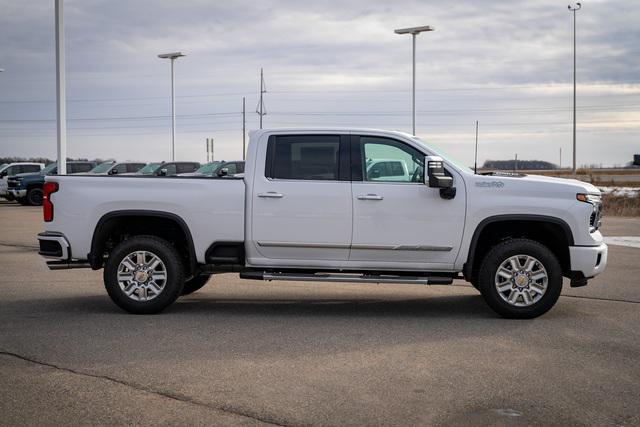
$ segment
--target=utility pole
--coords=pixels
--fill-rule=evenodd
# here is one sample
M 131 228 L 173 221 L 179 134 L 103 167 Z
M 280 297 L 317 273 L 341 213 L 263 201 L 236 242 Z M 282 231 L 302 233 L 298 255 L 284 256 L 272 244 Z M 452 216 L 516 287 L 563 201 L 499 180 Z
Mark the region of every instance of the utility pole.
M 562 149 L 560 146 L 559 153 L 559 169 L 562 169 Z
M 243 122 L 242 127 L 243 134 L 242 135 L 242 160 L 245 160 L 246 152 L 246 106 L 245 97 L 243 97 L 242 108 L 242 118 Z
M 66 159 L 67 155 L 66 142 L 66 88 L 65 65 L 64 26 L 63 0 L 55 0 L 55 21 L 56 63 L 56 84 L 57 106 L 57 166 L 58 174 L 62 175 L 66 175 Z
M 576 174 L 576 11 L 581 9 L 581 3 L 578 2 L 573 8 L 570 4 L 568 8 L 573 14 L 573 164 L 572 168 L 573 174 Z
M 264 103 L 264 95 L 266 92 L 266 87 L 263 75 L 263 68 L 261 68 L 260 75 L 260 95 L 258 105 L 255 112 L 259 114 L 259 126 L 261 130 L 263 127 L 263 116 L 267 114 L 266 109 Z
M 475 154 L 474 169 L 474 173 L 477 174 L 477 163 L 478 143 L 478 122 L 476 119 L 476 124 L 475 143 Z
M 514 168 L 514 172 L 517 172 L 518 168 L 518 156 L 516 152 L 515 157 Z

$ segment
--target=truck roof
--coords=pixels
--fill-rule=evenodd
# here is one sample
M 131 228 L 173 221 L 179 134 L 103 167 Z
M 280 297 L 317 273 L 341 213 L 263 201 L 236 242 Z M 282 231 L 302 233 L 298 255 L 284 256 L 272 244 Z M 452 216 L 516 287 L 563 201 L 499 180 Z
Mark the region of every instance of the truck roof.
M 256 136 L 260 136 L 266 133 L 279 132 L 299 132 L 303 133 L 318 132 L 328 132 L 351 133 L 377 133 L 403 136 L 408 137 L 414 137 L 409 133 L 397 130 L 390 130 L 371 128 L 345 127 L 323 127 L 319 126 L 317 127 L 293 127 L 271 128 L 253 130 L 249 131 L 250 137 Z

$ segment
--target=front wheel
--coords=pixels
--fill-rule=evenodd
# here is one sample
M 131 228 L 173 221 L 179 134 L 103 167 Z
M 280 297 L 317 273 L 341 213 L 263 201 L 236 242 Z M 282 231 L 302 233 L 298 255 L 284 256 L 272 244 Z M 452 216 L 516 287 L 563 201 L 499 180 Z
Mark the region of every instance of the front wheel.
M 130 313 L 139 314 L 149 314 L 158 313 L 173 303 L 181 294 L 184 283 L 184 274 L 181 259 L 176 249 L 165 240 L 151 236 L 136 236 L 122 242 L 115 247 L 107 259 L 104 271 L 104 281 L 107 292 L 116 305 Z
M 26 198 L 28 205 L 33 206 L 41 206 L 43 203 L 43 189 L 41 188 L 31 188 L 33 189 L 29 189 L 27 193 Z
M 478 284 L 483 297 L 489 306 L 503 317 L 525 319 L 537 317 L 547 312 L 558 301 L 562 288 L 562 274 L 561 267 L 555 255 L 545 246 L 535 241 L 527 239 L 513 239 L 504 242 L 492 248 L 483 261 L 480 270 Z

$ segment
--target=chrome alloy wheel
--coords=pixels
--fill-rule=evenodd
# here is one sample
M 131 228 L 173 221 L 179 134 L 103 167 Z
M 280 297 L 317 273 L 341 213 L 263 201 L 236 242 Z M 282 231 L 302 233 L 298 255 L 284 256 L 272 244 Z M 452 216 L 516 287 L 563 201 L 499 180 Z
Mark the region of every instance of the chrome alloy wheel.
M 151 252 L 147 251 L 137 251 L 129 254 L 120 262 L 117 272 L 117 278 L 120 288 L 127 297 L 135 301 L 149 301 L 157 297 L 162 291 L 166 283 L 167 277 L 167 271 L 165 265 L 159 257 Z
M 540 261 L 533 257 L 528 255 L 514 255 L 501 263 L 495 275 L 495 286 L 501 298 L 512 306 L 525 307 L 530 306 L 538 302 L 546 292 L 548 284 L 548 275 L 546 270 Z

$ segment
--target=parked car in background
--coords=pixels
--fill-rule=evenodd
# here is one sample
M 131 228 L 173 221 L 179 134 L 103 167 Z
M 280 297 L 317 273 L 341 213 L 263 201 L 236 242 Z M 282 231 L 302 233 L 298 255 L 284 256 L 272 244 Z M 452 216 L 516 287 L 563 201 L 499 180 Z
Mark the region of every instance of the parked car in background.
M 225 176 L 236 176 L 244 173 L 245 165 L 245 161 L 225 161 L 220 164 L 212 173 L 220 177 Z
M 149 175 L 153 174 L 156 169 L 165 162 L 153 162 L 145 165 L 145 166 L 134 173 L 128 173 L 124 175 L 133 175 L 131 174 L 140 175 Z
M 196 171 L 187 173 L 180 173 L 179 176 L 211 176 L 218 167 L 224 161 L 214 161 L 205 164 L 200 167 Z
M 409 171 L 405 160 L 386 159 L 370 160 L 366 165 L 367 177 L 370 180 L 397 181 L 404 182 L 409 181 L 410 175 L 413 171 Z
M 7 188 L 8 182 L 8 177 L 11 176 L 23 173 L 29 173 L 38 172 L 43 169 L 45 165 L 42 163 L 19 162 L 17 163 L 12 163 L 4 165 L 0 169 L 0 196 L 8 200 L 13 200 L 12 196 L 8 193 Z
M 184 173 L 191 173 L 197 170 L 201 166 L 199 162 L 163 162 L 154 169 L 149 173 L 144 173 L 148 175 L 163 176 L 175 176 Z
M 138 171 L 144 167 L 146 163 L 128 162 L 122 162 L 109 161 L 100 164 L 85 174 L 94 175 L 114 175 L 130 173 L 134 173 Z
M 53 175 L 57 175 L 57 163 L 51 163 L 39 172 L 33 173 L 23 173 L 8 177 L 8 192 L 12 198 L 24 205 L 38 206 L 42 205 L 43 190 L 42 190 L 45 180 L 45 176 Z M 84 173 L 89 171 L 96 166 L 96 162 L 88 161 L 79 161 L 75 162 L 66 162 L 67 174 Z

